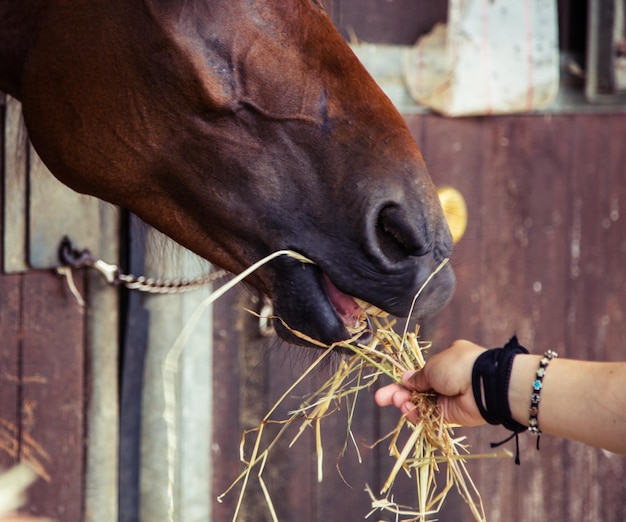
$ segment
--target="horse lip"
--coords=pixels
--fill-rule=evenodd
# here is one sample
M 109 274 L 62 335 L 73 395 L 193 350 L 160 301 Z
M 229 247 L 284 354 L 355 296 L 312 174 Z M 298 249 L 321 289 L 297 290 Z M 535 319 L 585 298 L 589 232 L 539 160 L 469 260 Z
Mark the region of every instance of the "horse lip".
M 367 337 L 371 329 L 367 314 L 354 298 L 338 290 L 318 265 L 312 264 L 304 265 L 292 259 L 281 258 L 274 261 L 275 268 L 280 275 L 274 282 L 272 299 L 274 307 L 274 325 L 278 333 L 285 341 L 299 345 L 312 345 L 301 334 L 327 345 L 357 337 L 359 342 L 367 342 Z
M 357 334 L 364 331 L 368 326 L 368 315 L 383 317 L 387 316 L 388 313 L 373 305 L 365 301 L 341 292 L 332 282 L 325 273 L 323 276 L 324 288 L 330 301 L 338 315 L 341 319 L 351 335 Z
M 330 300 L 324 287 L 324 275 L 321 269 L 316 264 L 308 264 L 304 265 L 294 259 L 286 258 L 278 258 L 274 262 L 276 273 L 281 275 L 274 281 L 272 296 L 275 317 L 274 324 L 278 334 L 286 341 L 298 345 L 315 346 L 300 335 L 301 334 L 325 345 L 329 345 L 352 337 Z

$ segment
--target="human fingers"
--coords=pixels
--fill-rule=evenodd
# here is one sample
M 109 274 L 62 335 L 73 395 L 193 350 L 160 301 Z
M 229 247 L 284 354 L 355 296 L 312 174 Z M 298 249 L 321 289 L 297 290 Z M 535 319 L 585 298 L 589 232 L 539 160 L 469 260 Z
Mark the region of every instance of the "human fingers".
M 374 397 L 378 406 L 388 406 L 392 405 L 398 408 L 401 408 L 403 404 L 411 399 L 411 392 L 399 384 L 394 383 L 383 387 L 382 387 L 377 390 Z
M 411 401 L 412 392 L 404 387 L 396 383 L 394 383 L 378 389 L 375 393 L 375 402 L 380 406 L 390 406 L 392 405 L 399 409 L 402 414 L 406 415 L 409 420 L 415 423 L 417 419 L 416 405 Z

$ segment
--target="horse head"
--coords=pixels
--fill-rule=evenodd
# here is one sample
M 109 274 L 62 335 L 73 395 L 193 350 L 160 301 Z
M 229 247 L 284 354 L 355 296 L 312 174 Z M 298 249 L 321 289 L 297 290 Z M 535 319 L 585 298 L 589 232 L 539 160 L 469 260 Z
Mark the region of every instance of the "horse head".
M 68 186 L 127 208 L 186 247 L 223 268 L 237 273 L 274 250 L 292 249 L 315 261 L 307 265 L 290 258 L 277 259 L 256 272 L 248 281 L 273 300 L 279 333 L 286 339 L 302 344 L 285 326 L 328 344 L 351 336 L 364 312 L 408 315 L 415 292 L 451 252 L 451 238 L 435 190 L 419 150 L 400 114 L 359 62 L 321 7 L 312 0 L 144 0 L 100 0 L 7 2 L 0 2 L 0 18 L 9 26 L 6 35 L 22 35 L 9 45 L 0 41 L 0 61 L 12 66 L 0 67 L 0 87 L 21 100 L 31 141 L 50 170 Z M 420 317 L 435 313 L 450 299 L 454 284 L 453 271 L 447 266 L 436 274 L 416 303 L 414 313 Z

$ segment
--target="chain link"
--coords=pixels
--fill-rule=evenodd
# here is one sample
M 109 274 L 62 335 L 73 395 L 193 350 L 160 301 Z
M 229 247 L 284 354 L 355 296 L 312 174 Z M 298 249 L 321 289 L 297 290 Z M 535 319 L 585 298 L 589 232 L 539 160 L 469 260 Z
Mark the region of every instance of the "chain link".
M 220 270 L 204 276 L 192 279 L 173 279 L 173 280 L 153 278 L 149 278 L 142 276 L 135 276 L 131 274 L 118 273 L 117 280 L 128 289 L 149 293 L 158 294 L 173 294 L 186 292 L 194 290 L 211 283 L 227 275 L 228 271 Z
M 88 249 L 79 250 L 73 245 L 68 237 L 64 237 L 59 246 L 59 256 L 62 266 L 76 269 L 85 267 L 92 268 L 99 272 L 110 285 L 122 285 L 130 290 L 156 294 L 176 294 L 191 291 L 207 285 L 229 274 L 226 270 L 219 270 L 197 278 L 189 279 L 184 278 L 178 279 L 161 279 L 122 273 L 117 265 L 108 263 L 93 256 Z

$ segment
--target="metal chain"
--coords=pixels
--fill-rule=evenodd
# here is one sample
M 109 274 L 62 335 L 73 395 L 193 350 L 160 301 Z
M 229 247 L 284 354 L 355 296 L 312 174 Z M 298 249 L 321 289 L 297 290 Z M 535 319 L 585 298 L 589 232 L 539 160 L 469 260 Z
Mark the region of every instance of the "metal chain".
M 226 270 L 219 270 L 194 279 L 169 279 L 151 278 L 122 273 L 118 265 L 111 264 L 94 257 L 88 249 L 78 250 L 68 237 L 64 237 L 59 246 L 59 258 L 63 267 L 78 268 L 89 267 L 98 271 L 110 285 L 122 285 L 129 289 L 154 294 L 176 294 L 194 290 L 211 283 L 229 274 Z
M 173 279 L 173 280 L 153 278 L 147 278 L 143 276 L 135 276 L 131 274 L 118 273 L 117 277 L 118 281 L 128 289 L 157 294 L 170 294 L 181 293 L 194 290 L 211 283 L 227 275 L 228 271 L 220 270 L 204 276 L 192 279 Z

